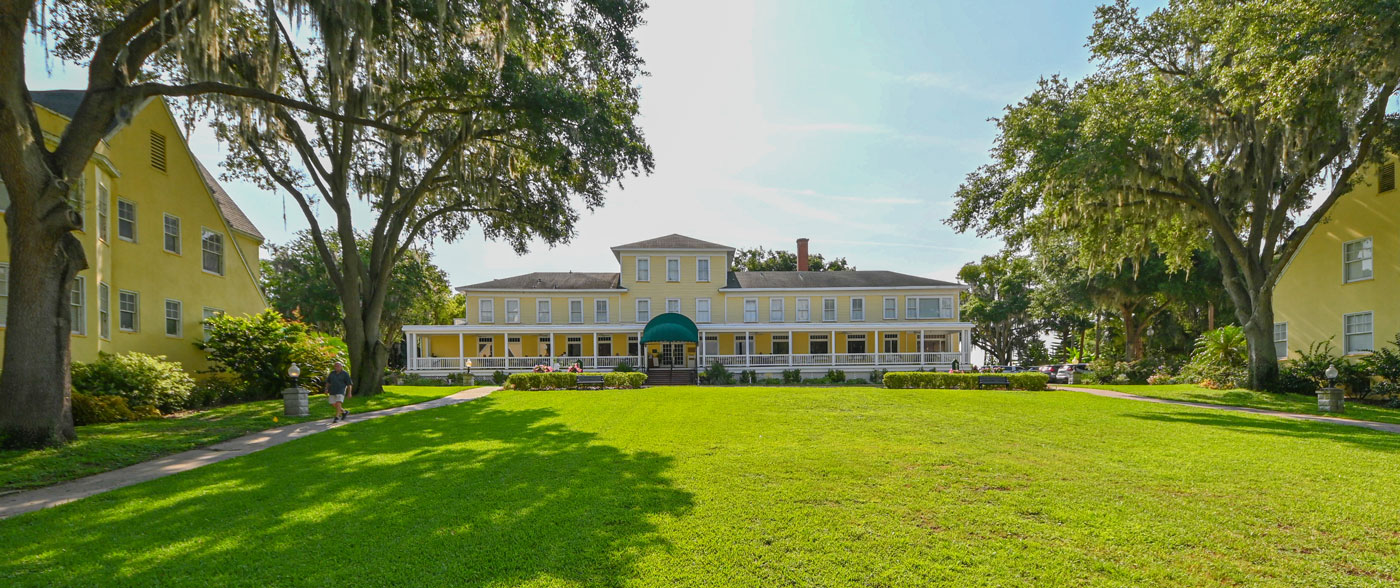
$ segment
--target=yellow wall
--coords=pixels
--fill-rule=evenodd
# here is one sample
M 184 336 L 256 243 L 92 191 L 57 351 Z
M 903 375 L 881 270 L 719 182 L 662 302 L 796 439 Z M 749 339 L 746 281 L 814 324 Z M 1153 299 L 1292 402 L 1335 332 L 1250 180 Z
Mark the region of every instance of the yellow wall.
M 1312 343 L 1332 338 L 1335 352 L 1343 352 L 1343 315 L 1370 310 L 1374 319 L 1374 346 L 1379 347 L 1393 340 L 1400 328 L 1400 228 L 1400 189 L 1379 193 L 1373 166 L 1361 183 L 1334 204 L 1325 222 L 1316 226 L 1283 274 L 1274 294 L 1275 321 L 1288 324 L 1288 347 L 1290 357 L 1297 357 L 1296 349 L 1307 350 Z M 1372 238 L 1373 279 L 1343 283 L 1343 243 L 1366 237 Z
M 85 230 L 75 234 L 85 246 L 89 268 L 78 273 L 85 286 L 86 333 L 74 335 L 70 343 L 74 361 L 94 361 L 99 351 L 114 353 L 133 351 L 167 356 L 193 371 L 206 367 L 205 355 L 192 345 L 201 337 L 202 308 L 209 307 L 236 314 L 260 312 L 266 305 L 256 281 L 259 239 L 232 230 L 224 220 L 183 141 L 182 135 L 165 104 L 157 99 L 140 111 L 129 125 L 99 145 L 95 160 L 108 159 L 115 171 L 90 161 L 83 174 Z M 224 275 L 202 271 L 201 235 L 203 226 L 224 235 Z M 130 290 L 139 293 L 138 329 L 130 333 L 119 328 L 119 290 Z M 136 207 L 136 233 L 134 242 L 117 237 L 117 199 L 130 201 Z M 163 216 L 168 213 L 181 219 L 181 254 L 164 252 Z M 165 334 L 165 299 L 179 300 L 182 305 L 181 333 L 176 337 Z M 99 322 L 99 283 L 106 283 L 110 290 L 110 337 L 102 338 Z M 166 137 L 166 172 L 151 166 L 150 133 L 154 131 Z M 105 240 L 99 238 L 98 182 L 109 185 L 108 233 Z M 66 119 L 40 107 L 38 114 L 43 130 L 57 136 L 66 124 Z M 0 264 L 9 260 L 4 225 L 0 223 Z

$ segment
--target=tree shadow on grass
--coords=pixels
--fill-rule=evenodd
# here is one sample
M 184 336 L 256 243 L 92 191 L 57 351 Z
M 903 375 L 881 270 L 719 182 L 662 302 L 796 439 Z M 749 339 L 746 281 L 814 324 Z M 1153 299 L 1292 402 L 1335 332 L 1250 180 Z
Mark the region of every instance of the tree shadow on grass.
M 650 452 L 629 452 L 598 442 L 595 436 L 550 420 L 558 415 L 551 409 L 499 410 L 489 398 L 458 405 L 354 424 L 228 462 L 94 497 L 77 503 L 0 522 L 0 542 L 8 556 L 0 564 L 0 577 L 13 585 L 201 585 L 254 586 L 515 585 L 530 582 L 614 585 L 632 575 L 635 562 L 650 551 L 669 548 L 656 531 L 657 519 L 684 515 L 692 507 L 692 494 L 676 489 L 665 475 L 673 459 Z
M 1324 440 L 1342 442 L 1380 451 L 1400 451 L 1400 435 L 1361 427 L 1273 417 L 1245 415 L 1219 411 L 1206 412 L 1152 413 L 1124 413 L 1126 417 L 1161 422 L 1213 426 L 1237 431 L 1307 440 Z

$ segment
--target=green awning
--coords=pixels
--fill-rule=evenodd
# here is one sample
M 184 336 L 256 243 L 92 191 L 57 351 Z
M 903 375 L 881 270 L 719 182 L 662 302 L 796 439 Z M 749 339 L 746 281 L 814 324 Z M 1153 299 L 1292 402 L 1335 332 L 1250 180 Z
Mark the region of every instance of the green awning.
M 653 342 L 687 342 L 698 343 L 698 329 L 694 322 L 684 315 L 672 312 L 660 314 L 649 321 L 645 327 L 641 339 L 642 344 Z

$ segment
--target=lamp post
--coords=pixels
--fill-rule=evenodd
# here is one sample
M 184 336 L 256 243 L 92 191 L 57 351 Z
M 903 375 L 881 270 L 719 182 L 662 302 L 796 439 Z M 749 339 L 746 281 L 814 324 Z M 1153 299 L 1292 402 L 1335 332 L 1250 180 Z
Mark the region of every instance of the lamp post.
M 1339 373 L 1335 365 L 1329 365 L 1324 374 L 1328 382 L 1328 386 L 1317 391 L 1318 401 L 1318 408 L 1320 412 L 1325 412 L 1340 413 L 1345 411 L 1343 391 L 1335 386 L 1335 381 L 1339 375 Z
M 292 387 L 283 390 L 284 402 L 284 415 L 289 416 L 309 416 L 308 390 L 299 386 L 299 377 L 301 373 L 301 369 L 296 363 L 292 363 L 287 370 L 287 374 L 292 380 Z
M 467 384 L 470 384 L 474 382 L 471 372 L 473 365 L 472 361 L 469 357 L 465 362 L 465 365 L 467 377 Z

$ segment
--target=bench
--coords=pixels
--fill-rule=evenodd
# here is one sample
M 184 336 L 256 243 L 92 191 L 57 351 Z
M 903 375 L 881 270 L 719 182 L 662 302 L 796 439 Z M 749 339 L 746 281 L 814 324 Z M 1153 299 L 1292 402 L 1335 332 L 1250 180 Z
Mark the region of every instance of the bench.
M 576 389 L 581 389 L 586 386 L 596 386 L 596 388 L 601 390 L 604 387 L 605 379 L 603 375 L 579 375 L 576 379 Z
M 978 376 L 978 387 L 981 388 L 991 386 L 1002 386 L 1009 390 L 1011 386 L 1009 379 L 1005 376 L 991 375 L 985 375 L 983 376 Z

